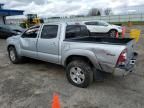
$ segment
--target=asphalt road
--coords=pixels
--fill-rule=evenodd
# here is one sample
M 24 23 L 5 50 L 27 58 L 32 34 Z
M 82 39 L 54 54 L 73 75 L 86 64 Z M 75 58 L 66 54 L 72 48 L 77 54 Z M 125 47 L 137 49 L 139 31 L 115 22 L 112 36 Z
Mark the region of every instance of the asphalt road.
M 136 46 L 136 50 L 137 50 L 139 54 L 136 70 L 132 73 L 127 76 L 123 77 L 114 77 L 110 76 L 103 82 L 95 82 L 90 86 L 86 89 L 78 88 L 72 85 L 67 81 L 63 67 L 56 65 L 48 63 L 38 61 L 34 61 L 30 60 L 25 63 L 17 65 L 12 64 L 9 60 L 6 49 L 6 44 L 5 40 L 0 40 L 0 108 L 51 108 L 53 93 L 59 93 L 60 103 L 62 108 L 144 108 L 144 68 L 143 70 L 144 64 L 144 37 L 143 35 L 139 42 Z

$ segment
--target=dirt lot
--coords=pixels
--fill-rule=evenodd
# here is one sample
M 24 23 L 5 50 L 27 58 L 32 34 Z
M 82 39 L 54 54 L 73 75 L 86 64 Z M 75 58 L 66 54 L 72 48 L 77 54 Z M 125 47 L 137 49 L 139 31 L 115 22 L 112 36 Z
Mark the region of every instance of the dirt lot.
M 139 57 L 137 63 L 136 71 L 125 77 L 108 77 L 105 82 L 96 82 L 92 84 L 89 88 L 85 89 L 75 87 L 70 84 L 66 79 L 64 69 L 60 66 L 48 63 L 37 61 L 32 62 L 32 61 L 23 64 L 15 65 L 9 61 L 6 49 L 6 44 L 5 40 L 0 40 L 0 108 L 51 108 L 52 98 L 54 92 L 57 92 L 59 95 L 62 108 L 144 108 L 144 72 L 143 68 L 144 64 L 144 34 L 136 46 L 136 48 L 139 53 Z

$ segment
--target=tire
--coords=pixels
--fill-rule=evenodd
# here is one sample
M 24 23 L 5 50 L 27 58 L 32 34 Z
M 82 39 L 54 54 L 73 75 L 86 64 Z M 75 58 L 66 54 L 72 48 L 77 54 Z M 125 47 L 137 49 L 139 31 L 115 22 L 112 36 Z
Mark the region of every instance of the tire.
M 109 32 L 109 36 L 113 38 L 117 37 L 116 36 L 117 30 L 110 30 Z
M 22 57 L 20 56 L 18 56 L 17 52 L 15 48 L 16 47 L 10 46 L 8 49 L 8 53 L 10 61 L 14 64 L 16 64 L 21 63 L 22 59 Z
M 93 73 L 92 69 L 89 64 L 84 61 L 80 60 L 75 60 L 71 62 L 67 65 L 66 69 L 66 73 L 68 81 L 73 85 L 81 88 L 85 88 L 89 86 L 93 81 Z

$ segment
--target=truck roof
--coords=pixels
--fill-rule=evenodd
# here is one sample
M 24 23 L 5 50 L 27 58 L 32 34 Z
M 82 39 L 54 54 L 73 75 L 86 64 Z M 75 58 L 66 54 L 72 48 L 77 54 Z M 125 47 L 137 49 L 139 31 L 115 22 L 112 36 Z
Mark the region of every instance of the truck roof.
M 43 23 L 46 24 L 60 24 L 73 25 L 86 25 L 81 22 L 52 22 L 50 23 Z

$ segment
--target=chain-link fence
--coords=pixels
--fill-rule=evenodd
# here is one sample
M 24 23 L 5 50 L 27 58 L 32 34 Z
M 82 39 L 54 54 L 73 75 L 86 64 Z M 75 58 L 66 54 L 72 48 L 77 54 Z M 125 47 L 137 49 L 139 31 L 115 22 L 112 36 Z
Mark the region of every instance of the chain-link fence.
M 68 21 L 68 22 L 75 21 L 75 22 L 78 21 L 86 21 L 99 20 L 103 20 L 107 22 L 122 22 L 137 21 L 144 21 L 144 14 L 131 14 L 127 15 L 117 15 L 103 16 L 97 16 L 85 17 L 81 17 L 67 18 L 59 18 L 55 19 L 49 18 L 44 18 L 44 22 L 47 23 L 51 22 L 55 22 Z M 21 23 L 24 19 L 7 19 L 7 23 L 9 24 L 13 23 L 11 24 L 17 24 Z

